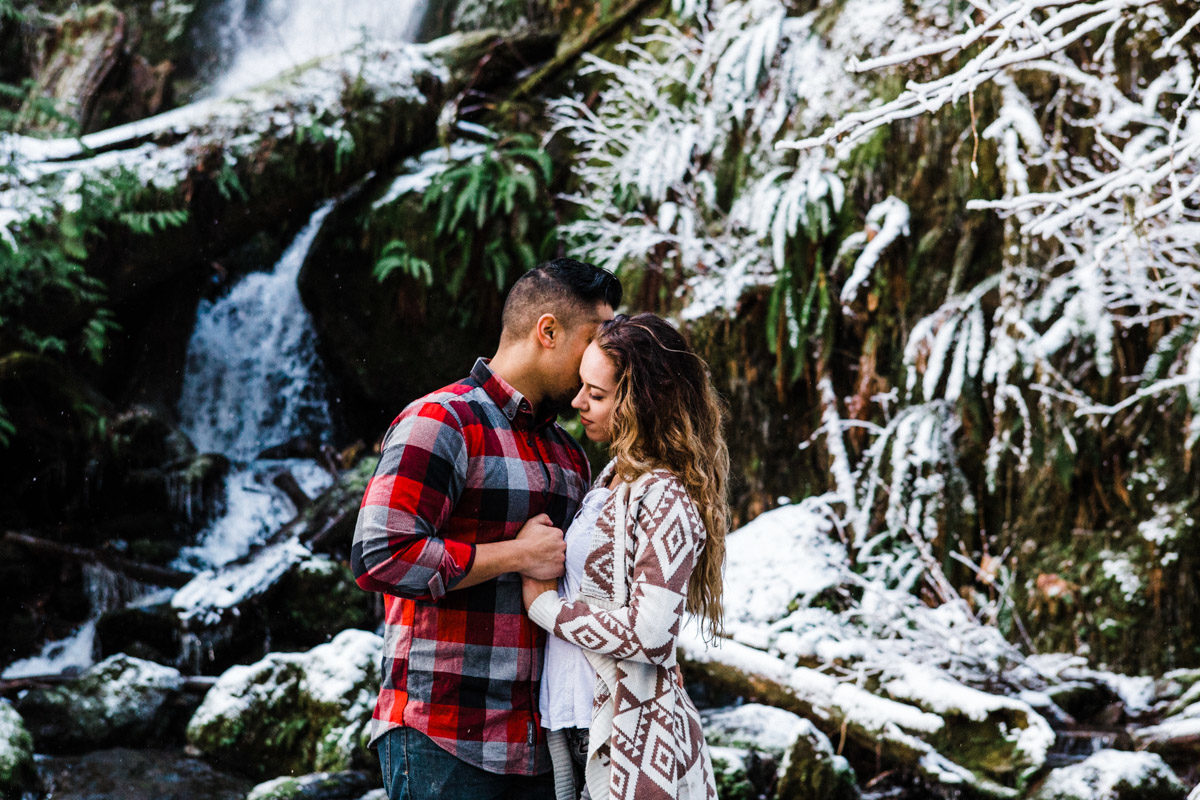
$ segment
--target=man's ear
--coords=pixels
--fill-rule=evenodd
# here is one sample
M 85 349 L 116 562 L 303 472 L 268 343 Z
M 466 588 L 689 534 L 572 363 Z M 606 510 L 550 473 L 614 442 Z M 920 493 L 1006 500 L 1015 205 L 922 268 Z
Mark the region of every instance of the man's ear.
M 562 328 L 554 314 L 550 313 L 545 313 L 538 318 L 535 324 L 534 331 L 535 337 L 540 345 L 545 348 L 550 349 L 554 347 L 556 342 L 562 335 Z

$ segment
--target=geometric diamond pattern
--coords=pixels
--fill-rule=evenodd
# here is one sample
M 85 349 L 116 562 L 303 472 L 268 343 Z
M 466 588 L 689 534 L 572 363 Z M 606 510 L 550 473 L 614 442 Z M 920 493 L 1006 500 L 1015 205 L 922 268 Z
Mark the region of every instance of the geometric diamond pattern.
M 675 648 L 686 600 L 688 581 L 706 539 L 702 520 L 682 484 L 666 470 L 656 470 L 631 483 L 619 482 L 607 500 L 595 528 L 577 601 L 541 600 L 529 610 L 536 623 L 584 649 L 598 674 L 586 779 L 592 797 L 619 800 L 716 800 L 716 787 L 698 713 L 677 679 Z

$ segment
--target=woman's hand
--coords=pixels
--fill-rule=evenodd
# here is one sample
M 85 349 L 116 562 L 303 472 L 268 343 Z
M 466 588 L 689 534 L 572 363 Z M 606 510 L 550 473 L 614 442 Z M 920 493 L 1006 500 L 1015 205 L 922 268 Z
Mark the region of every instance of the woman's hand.
M 540 580 L 522 575 L 522 589 L 524 605 L 527 610 L 540 595 L 548 591 L 557 592 L 557 580 Z

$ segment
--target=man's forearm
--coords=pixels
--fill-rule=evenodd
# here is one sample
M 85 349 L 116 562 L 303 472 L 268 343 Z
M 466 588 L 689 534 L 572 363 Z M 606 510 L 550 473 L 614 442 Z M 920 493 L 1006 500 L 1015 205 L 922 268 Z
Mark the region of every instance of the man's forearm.
M 470 569 L 451 590 L 468 588 L 508 572 L 519 572 L 525 567 L 524 546 L 517 540 L 504 541 L 477 545 L 473 562 Z
M 509 572 L 514 572 L 540 579 L 555 579 L 563 574 L 565 562 L 565 544 L 561 530 L 544 523 L 537 518 L 528 523 L 516 539 L 477 545 L 472 563 L 466 574 L 454 585 L 453 589 L 467 588 Z M 549 518 L 543 516 L 547 524 Z

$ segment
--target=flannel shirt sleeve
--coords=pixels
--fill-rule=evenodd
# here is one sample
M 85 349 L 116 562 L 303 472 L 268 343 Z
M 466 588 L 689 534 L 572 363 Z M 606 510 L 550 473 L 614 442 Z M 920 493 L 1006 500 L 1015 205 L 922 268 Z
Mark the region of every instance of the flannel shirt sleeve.
M 592 606 L 582 599 L 567 603 L 554 591 L 543 592 L 531 605 L 527 613 L 534 622 L 560 638 L 586 650 L 617 658 L 658 665 L 669 663 L 673 655 L 685 607 L 689 580 L 705 535 L 699 516 L 682 486 L 672 482 L 659 485 L 647 492 L 636 517 L 639 530 L 634 557 L 633 577 L 626 605 L 611 611 Z
M 367 487 L 357 520 L 350 562 L 360 588 L 415 599 L 438 600 L 470 570 L 475 556 L 475 545 L 442 538 L 439 534 L 463 491 L 467 472 L 467 447 L 461 423 L 450 410 L 439 404 L 429 402 L 407 409 L 393 425 L 385 438 L 378 466 Z

